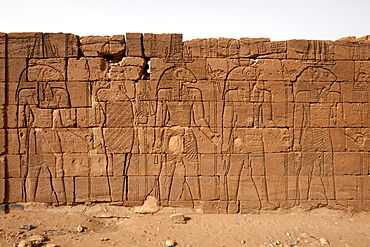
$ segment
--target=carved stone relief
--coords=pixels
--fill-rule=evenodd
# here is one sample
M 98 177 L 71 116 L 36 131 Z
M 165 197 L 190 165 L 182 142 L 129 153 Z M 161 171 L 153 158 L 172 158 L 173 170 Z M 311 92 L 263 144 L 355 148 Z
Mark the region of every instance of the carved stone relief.
M 129 206 L 140 205 L 148 195 L 154 196 L 162 206 L 180 206 L 201 208 L 205 212 L 232 213 L 297 207 L 303 210 L 325 207 L 336 209 L 368 210 L 370 203 L 370 62 L 370 43 L 363 41 L 316 41 L 296 40 L 272 42 L 268 39 L 199 39 L 182 42 L 182 34 L 151 34 L 129 33 L 125 35 L 77 37 L 71 34 L 20 33 L 16 34 L 1 34 L 0 53 L 0 135 L 2 142 L 0 149 L 0 203 L 39 202 L 61 204 L 108 202 Z

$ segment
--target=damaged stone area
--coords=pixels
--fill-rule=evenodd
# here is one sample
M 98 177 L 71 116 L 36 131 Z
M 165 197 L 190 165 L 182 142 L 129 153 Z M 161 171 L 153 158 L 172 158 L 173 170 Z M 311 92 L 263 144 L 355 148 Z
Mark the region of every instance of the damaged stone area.
M 129 33 L 111 36 L 80 36 L 61 33 L 0 33 L 0 204 L 39 202 L 57 205 L 104 203 L 138 207 L 139 211 L 147 212 L 143 204 L 147 198 L 154 200 L 156 209 L 168 206 L 196 208 L 206 213 L 239 213 L 281 210 L 328 208 L 349 211 L 369 211 L 370 205 L 370 36 L 344 38 L 334 41 L 308 40 L 271 41 L 266 38 L 218 38 L 183 41 L 182 34 Z

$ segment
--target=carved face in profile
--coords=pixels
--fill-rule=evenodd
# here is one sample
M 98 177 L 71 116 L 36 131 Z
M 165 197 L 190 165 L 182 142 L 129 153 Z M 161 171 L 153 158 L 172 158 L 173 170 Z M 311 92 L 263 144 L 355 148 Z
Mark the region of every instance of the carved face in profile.
M 225 93 L 230 90 L 246 91 L 243 93 L 248 96 L 243 96 L 248 98 L 244 100 L 249 100 L 249 96 L 250 93 L 257 81 L 258 75 L 258 70 L 254 67 L 249 66 L 247 67 L 239 67 L 235 68 L 228 74 L 227 79 L 227 83 Z
M 330 70 L 318 67 L 309 67 L 302 72 L 297 81 L 300 82 L 308 82 L 312 84 L 317 90 L 321 90 L 325 88 L 330 88 L 332 84 L 336 81 L 336 77 Z
M 197 80 L 194 74 L 188 69 L 184 67 L 179 67 L 175 66 L 168 69 L 164 71 L 164 72 L 161 76 L 159 81 L 158 90 L 161 89 L 178 89 L 180 83 L 180 85 L 181 85 L 185 83 L 193 83 L 197 82 Z

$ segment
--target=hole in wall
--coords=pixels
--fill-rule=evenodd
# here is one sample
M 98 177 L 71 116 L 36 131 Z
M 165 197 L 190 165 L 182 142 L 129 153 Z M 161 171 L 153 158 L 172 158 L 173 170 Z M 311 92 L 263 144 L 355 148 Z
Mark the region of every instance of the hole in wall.
M 150 67 L 151 69 L 150 64 L 150 58 L 146 58 L 146 62 L 145 71 L 149 76 L 150 74 Z
M 103 58 L 107 60 L 106 61 L 110 63 L 114 62 L 115 58 L 113 55 L 104 55 Z

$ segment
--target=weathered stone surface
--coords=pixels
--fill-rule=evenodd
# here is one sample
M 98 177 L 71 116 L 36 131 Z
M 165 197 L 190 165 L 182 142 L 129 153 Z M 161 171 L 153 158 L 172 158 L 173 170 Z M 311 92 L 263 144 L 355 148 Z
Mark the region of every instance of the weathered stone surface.
M 126 33 L 126 56 L 137 57 L 143 57 L 144 53 L 143 52 L 143 34 L 139 33 Z
M 369 37 L 343 39 L 335 41 L 305 40 L 273 41 L 263 38 L 240 38 L 197 39 L 183 42 L 181 34 L 151 34 L 129 33 L 125 35 L 80 37 L 70 34 L 54 33 L 0 33 L 0 203 L 32 202 L 57 203 L 114 202 L 129 206 L 140 206 L 148 197 L 156 200 L 155 206 L 181 206 L 198 208 L 207 213 L 232 213 L 298 207 L 307 210 L 319 207 L 338 208 L 350 207 L 356 210 L 368 210 L 370 162 L 370 48 Z
M 125 47 L 126 49 L 125 40 L 125 35 L 115 35 L 113 36 L 91 36 L 81 37 L 80 40 L 81 44 L 80 48 L 84 56 L 88 57 L 109 56 L 113 56 L 112 61 L 116 57 L 122 57 L 125 53 Z
M 6 50 L 7 34 L 5 33 L 0 33 L 0 58 L 6 58 Z

